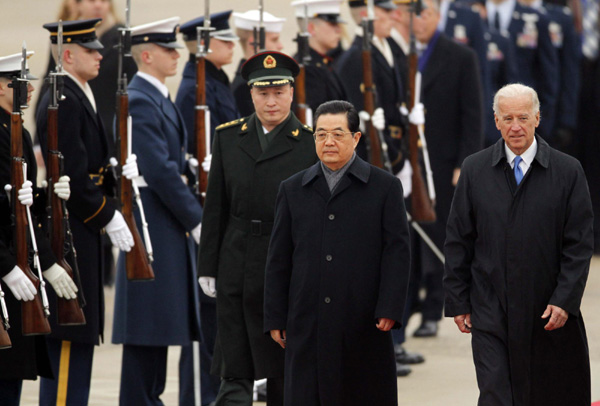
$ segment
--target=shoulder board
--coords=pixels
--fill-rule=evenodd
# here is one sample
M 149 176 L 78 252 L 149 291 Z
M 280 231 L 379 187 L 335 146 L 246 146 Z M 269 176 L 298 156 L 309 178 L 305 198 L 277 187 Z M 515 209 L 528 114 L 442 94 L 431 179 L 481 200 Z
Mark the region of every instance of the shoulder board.
M 216 127 L 215 130 L 219 130 L 241 124 L 242 123 L 245 121 L 245 118 L 241 118 L 228 122 L 224 123 Z
M 313 131 L 313 128 L 307 125 L 304 125 L 302 126 L 304 130 L 310 132 L 312 135 Z

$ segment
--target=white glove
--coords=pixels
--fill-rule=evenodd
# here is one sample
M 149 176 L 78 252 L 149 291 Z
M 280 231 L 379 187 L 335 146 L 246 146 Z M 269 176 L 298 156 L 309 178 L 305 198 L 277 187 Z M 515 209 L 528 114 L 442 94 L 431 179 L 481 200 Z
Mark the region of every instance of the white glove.
M 414 105 L 409 115 L 409 122 L 414 125 L 421 125 L 425 124 L 424 105 L 421 103 Z
M 139 176 L 139 172 L 137 164 L 137 157 L 135 154 L 131 154 L 126 160 L 126 164 L 122 166 L 122 175 L 126 177 L 126 178 L 130 180 L 135 178 Z
M 360 111 L 359 114 L 360 122 L 360 126 L 361 132 L 366 132 L 366 123 L 372 119 L 372 124 L 377 130 L 381 131 L 385 129 L 385 119 L 384 112 L 382 108 L 377 108 L 373 113 L 372 117 L 365 111 Z
M 54 193 L 61 199 L 65 201 L 69 199 L 71 191 L 70 190 L 70 180 L 69 176 L 63 175 L 58 180 L 54 185 Z
M 13 294 L 17 300 L 29 301 L 34 299 L 37 292 L 36 288 L 31 281 L 27 278 L 22 270 L 16 265 L 9 273 L 2 278 Z
M 210 171 L 212 156 L 212 154 L 210 154 L 206 156 L 202 163 L 202 167 L 204 171 L 208 173 Z
M 199 164 L 197 159 L 195 157 L 191 157 L 188 161 L 188 165 L 190 170 L 194 176 L 197 176 L 198 174 L 198 168 Z
M 405 104 L 406 103 L 402 103 L 402 104 L 399 109 L 400 112 L 402 116 L 408 116 L 409 114 L 409 112 Z
M 76 285 L 66 271 L 66 270 L 56 263 L 50 267 L 50 268 L 43 272 L 43 276 L 52 286 L 58 297 L 68 299 L 76 299 L 78 290 Z
M 405 160 L 404 165 L 402 169 L 396 176 L 401 182 L 403 189 L 403 197 L 406 198 L 411 195 L 412 189 L 412 175 L 413 173 L 412 168 L 408 160 Z
M 198 281 L 202 290 L 206 296 L 213 298 L 216 298 L 217 293 L 216 292 L 216 279 L 213 277 L 199 277 Z
M 200 222 L 191 232 L 191 234 L 193 238 L 197 245 L 199 245 L 201 233 L 201 224 Z
M 105 229 L 110 238 L 113 245 L 123 251 L 129 252 L 134 245 L 133 237 L 122 215 L 119 211 L 115 211 L 114 215 L 110 222 L 105 226 Z
M 18 199 L 22 205 L 30 207 L 33 203 L 33 192 L 32 185 L 31 181 L 28 180 L 23 183 L 21 188 L 18 193 Z M 9 194 L 13 187 L 8 183 L 5 187 L 5 191 Z

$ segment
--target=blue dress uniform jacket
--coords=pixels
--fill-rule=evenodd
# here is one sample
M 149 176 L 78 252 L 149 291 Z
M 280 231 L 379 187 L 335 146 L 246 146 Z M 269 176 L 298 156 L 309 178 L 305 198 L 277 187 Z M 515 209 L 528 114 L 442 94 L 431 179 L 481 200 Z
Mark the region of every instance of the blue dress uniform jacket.
M 199 307 L 197 283 L 195 273 L 194 243 L 188 233 L 201 222 L 202 207 L 181 177 L 186 167 L 186 133 L 182 118 L 174 104 L 162 95 L 158 89 L 146 80 L 136 75 L 128 86 L 129 98 L 129 111 L 133 121 L 132 148 L 138 159 L 140 172 L 148 186 L 140 188 L 142 200 L 154 251 L 154 261 L 152 265 L 156 280 L 149 282 L 127 282 L 123 253 L 120 258 L 116 282 L 115 312 L 112 343 L 136 345 L 161 346 L 190 344 L 191 340 L 199 340 Z M 137 227 L 142 230 L 138 213 L 136 213 Z
M 592 220 L 593 214 L 586 179 L 580 164 L 573 158 L 549 147 L 544 140 L 537 136 L 538 148 L 534 161 L 518 187 L 515 182 L 513 171 L 506 159 L 503 140 L 465 160 L 453 201 L 447 227 L 445 279 L 445 313 L 448 317 L 471 313 L 473 352 L 481 395 L 478 404 L 489 405 L 541 406 L 550 404 L 582 406 L 590 404 L 590 375 L 588 347 L 580 305 L 588 274 L 593 248 Z M 543 330 L 548 320 L 540 318 L 549 303 L 569 312 L 569 318 L 562 328 L 552 331 Z M 478 349 L 479 337 L 492 337 L 498 344 Z M 501 380 L 494 372 L 502 369 L 506 372 Z M 490 371 L 485 368 L 488 364 L 494 365 Z M 502 382 L 511 382 L 502 388 Z
M 205 82 L 206 90 L 206 102 L 210 111 L 210 127 L 211 140 L 217 126 L 234 120 L 240 117 L 233 95 L 230 89 L 229 81 L 224 71 L 216 68 L 209 60 L 205 60 L 206 68 Z M 196 88 L 196 74 L 195 55 L 190 55 L 190 59 L 185 66 L 182 79 L 178 90 L 175 103 L 184 119 L 188 137 L 188 152 L 195 155 L 196 141 L 195 124 Z
M 317 159 L 312 131 L 292 115 L 263 152 L 257 135 L 255 115 L 226 124 L 217 129 L 213 146 L 213 153 L 203 217 L 198 270 L 200 276 L 216 277 L 217 289 L 217 319 L 218 329 L 212 368 L 212 373 L 221 377 L 254 379 L 283 377 L 284 352 L 271 338 L 263 335 L 263 308 L 265 263 L 274 215 L 277 191 L 281 182 L 296 173 L 312 165 Z
M 70 222 L 77 254 L 83 292 L 86 300 L 86 305 L 83 309 L 87 324 L 83 326 L 57 326 L 54 317 L 50 319 L 52 330 L 51 338 L 99 345 L 99 336 L 103 335 L 104 321 L 103 262 L 104 255 L 100 232 L 112 218 L 116 209 L 117 202 L 113 199 L 115 180 L 109 169 L 109 159 L 113 153 L 113 142 L 104 134 L 104 127 L 99 115 L 94 110 L 85 94 L 70 77 L 66 77 L 64 83 L 65 100 L 59 102 L 58 117 L 58 147 L 64 157 L 64 173 L 70 177 L 71 196 L 67 203 L 70 216 Z M 49 92 L 43 96 L 38 108 L 36 119 L 38 136 L 46 160 L 47 154 L 47 116 L 46 112 L 50 96 Z M 49 289 L 51 303 L 55 300 L 54 293 Z
M 380 406 L 397 405 L 395 362 L 391 333 L 378 330 L 375 325 L 380 317 L 396 320 L 396 327 L 400 327 L 405 305 L 410 268 L 409 234 L 401 184 L 392 174 L 374 167 L 357 157 L 331 193 L 319 162 L 282 183 L 278 194 L 274 229 L 270 242 L 265 281 L 265 334 L 272 330 L 286 330 L 287 338 L 286 350 L 285 406 L 317 405 L 344 406 L 372 404 Z
M 549 21 L 547 17 L 531 8 L 516 4 L 508 30 L 515 47 L 519 78 L 519 82 L 535 89 L 538 93 L 541 105 L 541 119 L 539 130 L 540 135 L 546 139 L 551 137 L 554 126 L 555 114 L 559 93 L 559 68 L 557 53 L 552 43 L 549 32 Z M 526 24 L 526 20 L 532 22 Z

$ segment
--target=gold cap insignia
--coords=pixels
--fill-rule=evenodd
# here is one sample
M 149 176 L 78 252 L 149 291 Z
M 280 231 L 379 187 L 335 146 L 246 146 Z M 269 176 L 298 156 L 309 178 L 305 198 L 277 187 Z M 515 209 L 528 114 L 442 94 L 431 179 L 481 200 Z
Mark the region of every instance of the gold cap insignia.
M 264 59 L 263 64 L 266 69 L 269 69 L 276 68 L 277 64 L 275 58 L 272 57 L 274 56 L 269 55 Z
M 295 137 L 297 137 L 299 134 L 299 129 L 295 129 L 297 130 L 292 131 L 292 135 Z
M 146 42 L 149 41 L 149 37 L 147 36 L 146 35 L 143 39 L 145 43 Z

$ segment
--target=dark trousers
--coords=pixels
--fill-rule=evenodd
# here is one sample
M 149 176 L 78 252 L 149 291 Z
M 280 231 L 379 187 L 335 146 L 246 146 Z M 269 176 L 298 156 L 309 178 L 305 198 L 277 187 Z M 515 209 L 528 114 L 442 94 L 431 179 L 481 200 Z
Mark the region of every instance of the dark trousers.
M 123 350 L 119 404 L 122 406 L 162 406 L 164 405 L 160 397 L 164 390 L 166 382 L 167 356 L 168 347 L 141 346 L 131 345 L 124 345 Z
M 252 406 L 253 390 L 253 380 L 249 379 L 227 378 L 222 378 L 219 393 L 216 400 L 216 406 Z M 267 406 L 283 406 L 283 396 L 284 378 L 269 378 L 267 381 Z
M 88 404 L 94 351 L 94 345 L 46 338 L 48 353 L 53 374 L 56 379 L 41 378 L 40 385 L 39 406 L 79 406 Z
M 510 371 L 508 353 L 508 349 L 506 345 L 505 340 L 493 334 L 480 331 L 474 328 L 472 331 L 472 347 L 478 385 L 480 393 L 478 404 L 480 406 L 513 406 L 513 398 L 510 377 Z
M 0 403 L 5 406 L 20 406 L 20 401 L 22 386 L 22 380 L 0 380 Z

